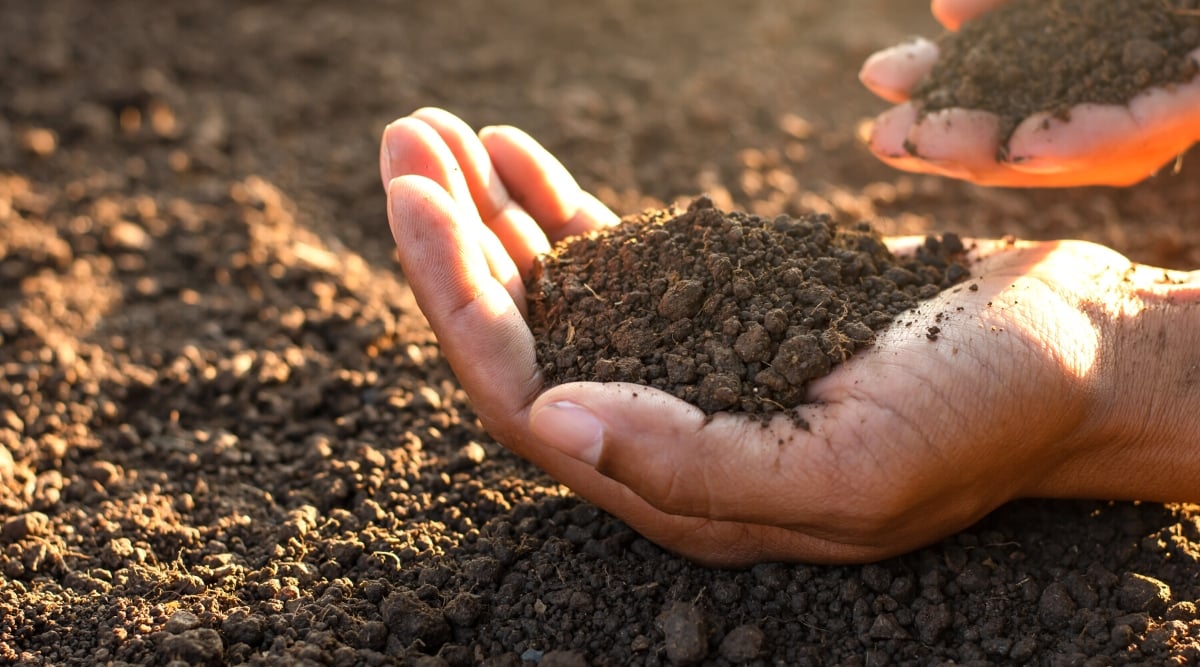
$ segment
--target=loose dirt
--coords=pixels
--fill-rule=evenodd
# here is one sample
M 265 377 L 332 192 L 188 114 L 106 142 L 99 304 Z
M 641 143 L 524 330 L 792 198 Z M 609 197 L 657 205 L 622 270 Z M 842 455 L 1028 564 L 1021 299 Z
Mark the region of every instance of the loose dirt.
M 937 41 L 941 54 L 931 73 L 913 89 L 913 98 L 921 110 L 927 112 L 953 107 L 992 111 L 1001 117 L 1001 138 L 1006 140 L 1025 117 L 1044 110 L 1066 120 L 1071 107 L 1083 103 L 1124 104 L 1146 88 L 1190 81 L 1200 70 L 1200 65 L 1186 56 L 1200 45 L 1200 3 L 1195 0 L 1014 0 L 964 25 L 958 33 L 944 33 Z
M 928 238 L 912 257 L 902 261 L 890 254 L 881 236 L 865 222 L 846 229 L 824 215 L 766 218 L 738 212 L 724 213 L 703 197 L 684 210 L 650 210 L 600 232 L 562 242 L 536 263 L 528 283 L 530 326 L 537 340 L 538 357 L 548 385 L 584 380 L 633 382 L 662 389 L 705 410 L 766 414 L 790 409 L 803 402 L 808 383 L 825 375 L 859 349 L 872 343 L 876 332 L 889 325 L 896 316 L 967 276 L 968 270 L 959 262 L 965 249 L 956 235 Z
M 1190 505 L 1033 501 L 1009 504 L 960 534 L 902 557 L 858 568 L 768 564 L 741 571 L 703 569 L 657 548 L 487 438 L 394 264 L 377 172 L 377 143 L 384 124 L 424 104 L 445 105 L 476 126 L 510 122 L 534 133 L 608 206 L 629 213 L 706 191 L 717 206 L 765 216 L 823 213 L 848 229 L 861 219 L 888 234 L 950 229 L 967 236 L 1076 237 L 1102 242 L 1152 265 L 1200 268 L 1200 163 L 1129 189 L 993 190 L 893 171 L 872 159 L 855 138 L 859 122 L 884 108 L 853 77 L 871 51 L 935 29 L 926 0 L 729 0 L 610 0 L 600 3 L 510 3 L 488 12 L 477 2 L 187 2 L 50 0 L 0 3 L 0 542 L 0 663 L 21 665 L 168 664 L 502 666 L 716 664 L 1184 664 L 1200 661 L 1200 509 Z

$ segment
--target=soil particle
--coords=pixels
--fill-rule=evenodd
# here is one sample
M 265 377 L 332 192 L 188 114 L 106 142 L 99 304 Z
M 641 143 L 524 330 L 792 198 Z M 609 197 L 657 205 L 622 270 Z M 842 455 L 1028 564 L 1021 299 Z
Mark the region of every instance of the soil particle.
M 694 604 L 680 601 L 671 603 L 658 617 L 657 624 L 664 635 L 666 654 L 672 664 L 681 665 L 694 665 L 705 659 L 709 653 L 708 626 L 703 610 Z
M 163 626 L 163 631 L 173 634 L 180 634 L 189 630 L 192 630 L 200 626 L 200 619 L 194 614 L 185 610 L 179 610 L 174 613 Z
M 483 610 L 484 603 L 478 595 L 465 591 L 457 594 L 442 608 L 446 619 L 458 627 L 468 628 L 476 624 Z
M 567 240 L 539 259 L 528 283 L 530 321 L 543 371 L 549 384 L 583 380 L 634 382 L 660 388 L 701 407 L 706 412 L 728 411 L 763 414 L 791 408 L 803 401 L 806 386 L 863 347 L 898 314 L 967 275 L 956 262 L 964 250 L 957 236 L 929 237 L 912 258 L 899 259 L 888 252 L 879 235 L 864 223 L 847 229 L 822 216 L 764 218 L 742 213 L 724 213 L 703 197 L 684 210 L 651 210 L 602 232 Z
M 1189 81 L 1200 68 L 1187 55 L 1200 45 L 1200 21 L 1195 0 L 1013 0 L 964 25 L 958 32 L 944 34 L 938 41 L 940 56 L 931 73 L 913 89 L 913 98 L 923 112 L 959 107 L 992 111 L 1001 117 L 1001 138 L 1006 140 L 1021 120 L 1038 111 L 1048 111 L 1065 120 L 1072 106 L 1084 103 L 1123 104 L 1145 88 Z
M 1167 584 L 1153 577 L 1136 573 L 1125 573 L 1121 578 L 1117 594 L 1119 603 L 1122 609 L 1129 611 L 1144 611 L 1159 615 L 1171 602 L 1171 589 Z
M 941 603 L 925 606 L 916 613 L 914 620 L 920 640 L 927 644 L 936 643 L 946 631 L 952 627 L 954 618 L 946 604 Z
M 260 616 L 250 614 L 243 609 L 233 611 L 222 621 L 221 630 L 225 637 L 232 643 L 243 643 L 247 645 L 258 645 L 263 637 L 264 621 Z
M 756 624 L 742 624 L 729 631 L 722 640 L 719 646 L 718 653 L 724 659 L 736 664 L 748 662 L 757 659 L 761 654 L 763 649 L 764 635 L 762 631 Z
M 1039 617 L 1045 626 L 1052 629 L 1061 629 L 1067 626 L 1075 615 L 1077 610 L 1077 605 L 1065 586 L 1058 582 L 1053 582 L 1044 588 L 1038 603 Z
M 0 538 L 9 543 L 16 542 L 31 536 L 35 537 L 43 535 L 50 528 L 50 520 L 44 513 L 35 511 L 26 513 L 7 519 L 0 528 Z
M 868 631 L 868 635 L 873 639 L 907 639 L 909 635 L 897 620 L 893 614 L 889 613 L 885 613 L 877 616 Z
M 219 633 L 213 629 L 205 628 L 198 628 L 184 631 L 177 634 L 169 634 L 162 639 L 159 650 L 159 656 L 165 660 L 179 660 L 188 665 L 220 665 L 224 657 L 224 647 Z
M 384 621 L 403 645 L 410 645 L 417 641 L 425 649 L 434 651 L 451 638 L 451 630 L 442 613 L 430 607 L 414 591 L 395 591 L 380 603 L 380 612 Z

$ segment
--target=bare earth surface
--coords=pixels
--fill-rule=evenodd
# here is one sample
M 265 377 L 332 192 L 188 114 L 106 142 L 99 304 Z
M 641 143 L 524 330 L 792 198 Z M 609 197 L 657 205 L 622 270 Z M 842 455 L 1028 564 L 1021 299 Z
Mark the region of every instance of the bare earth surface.
M 871 51 L 917 33 L 937 34 L 924 0 L 726 0 L 608 0 L 592 3 L 481 2 L 205 2 L 0 0 L 0 643 L 0 663 L 543 665 L 708 664 L 1182 664 L 1200 661 L 1200 507 L 1123 503 L 1024 501 L 1001 509 L 970 530 L 907 556 L 868 566 L 828 567 L 770 564 L 743 571 L 706 570 L 665 553 L 499 447 L 481 430 L 394 265 L 377 173 L 377 139 L 385 122 L 425 104 L 443 105 L 474 124 L 515 123 L 544 141 L 600 198 L 623 214 L 706 191 L 719 204 L 769 216 L 816 211 L 848 224 L 865 219 L 887 232 L 1087 238 L 1111 245 L 1140 261 L 1181 268 L 1200 267 L 1200 168 L 1194 156 L 1137 188 L 1042 192 L 995 190 L 897 173 L 873 161 L 857 139 L 862 121 L 883 108 L 854 81 L 858 65 Z

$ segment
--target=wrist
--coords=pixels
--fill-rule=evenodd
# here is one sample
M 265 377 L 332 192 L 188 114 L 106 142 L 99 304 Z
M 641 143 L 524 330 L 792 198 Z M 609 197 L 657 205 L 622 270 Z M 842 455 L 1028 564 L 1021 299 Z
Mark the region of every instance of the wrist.
M 1081 445 L 1056 483 L 1058 492 L 1047 495 L 1130 500 L 1200 501 L 1200 272 L 1186 273 L 1135 265 L 1123 276 L 1116 294 L 1099 304 L 1101 343 L 1093 374 L 1088 383 L 1091 396 L 1089 426 L 1081 435 Z

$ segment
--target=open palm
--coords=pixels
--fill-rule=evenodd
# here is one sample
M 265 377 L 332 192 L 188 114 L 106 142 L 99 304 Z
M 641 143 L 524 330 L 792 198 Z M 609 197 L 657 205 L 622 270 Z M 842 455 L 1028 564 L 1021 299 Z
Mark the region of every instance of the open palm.
M 546 388 L 538 371 L 532 335 L 524 319 L 525 296 L 521 276 L 552 240 L 617 222 L 617 217 L 579 187 L 560 163 L 527 135 L 511 127 L 488 128 L 477 134 L 448 112 L 426 108 L 387 127 L 381 152 L 381 171 L 389 198 L 389 217 L 404 273 L 483 424 L 496 439 L 663 546 L 703 562 L 729 565 L 772 559 L 836 562 L 872 560 L 914 548 L 965 527 L 1009 498 L 1059 493 L 1063 467 L 1090 438 L 1095 413 L 1090 402 L 1099 381 L 1100 331 L 1106 316 L 1093 297 L 1130 266 L 1124 257 L 1098 246 L 1077 242 L 1025 244 L 974 242 L 972 279 L 902 315 L 874 344 L 810 387 L 809 403 L 799 408 L 808 430 L 781 416 L 766 425 L 728 413 L 707 418 L 699 409 L 661 392 L 622 383 L 575 383 Z M 917 239 L 893 239 L 889 245 L 904 253 Z

